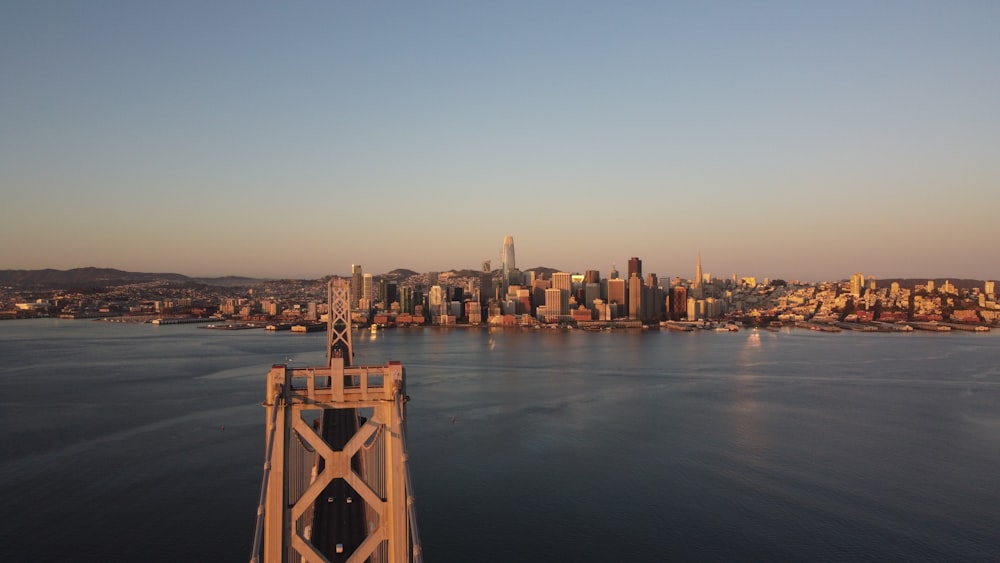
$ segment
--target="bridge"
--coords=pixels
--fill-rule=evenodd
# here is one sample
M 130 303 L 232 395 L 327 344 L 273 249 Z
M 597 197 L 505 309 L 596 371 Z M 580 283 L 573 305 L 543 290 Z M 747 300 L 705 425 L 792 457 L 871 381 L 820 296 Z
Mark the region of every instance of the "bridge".
M 350 309 L 350 282 L 335 279 L 328 285 L 327 366 L 295 368 L 282 364 L 272 366 L 266 378 L 266 452 L 250 563 L 307 562 L 344 562 L 397 563 L 422 561 L 407 465 L 405 434 L 406 392 L 404 367 L 397 361 L 378 366 L 353 366 Z

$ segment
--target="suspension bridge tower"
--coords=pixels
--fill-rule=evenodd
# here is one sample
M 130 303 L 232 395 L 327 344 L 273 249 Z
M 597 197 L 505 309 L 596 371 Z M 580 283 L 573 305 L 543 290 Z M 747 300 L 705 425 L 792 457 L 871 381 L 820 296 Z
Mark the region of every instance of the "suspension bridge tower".
M 418 562 L 422 561 L 408 473 L 405 437 L 406 392 L 404 367 L 397 361 L 377 366 L 353 366 L 350 307 L 350 282 L 335 279 L 328 285 L 327 366 L 294 368 L 281 364 L 272 366 L 268 374 L 264 406 L 266 410 L 266 453 L 251 563 L 310 562 L 334 561 L 384 563 Z

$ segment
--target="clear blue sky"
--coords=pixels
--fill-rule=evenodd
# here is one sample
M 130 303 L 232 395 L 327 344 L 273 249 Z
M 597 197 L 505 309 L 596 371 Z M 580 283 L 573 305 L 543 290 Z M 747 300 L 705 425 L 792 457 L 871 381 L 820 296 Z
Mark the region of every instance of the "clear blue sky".
M 400 266 L 420 271 L 478 267 L 484 258 L 498 266 L 502 237 L 514 235 L 518 267 L 549 266 L 571 271 L 624 269 L 629 256 L 640 256 L 646 272 L 691 278 L 699 250 L 707 273 L 793 279 L 841 279 L 856 271 L 875 276 L 1000 278 L 996 229 L 1000 194 L 1000 2 L 849 1 L 533 2 L 49 2 L 9 0 L 0 6 L 0 269 L 99 267 L 205 275 L 308 277 L 349 273 L 352 262 L 375 274 Z

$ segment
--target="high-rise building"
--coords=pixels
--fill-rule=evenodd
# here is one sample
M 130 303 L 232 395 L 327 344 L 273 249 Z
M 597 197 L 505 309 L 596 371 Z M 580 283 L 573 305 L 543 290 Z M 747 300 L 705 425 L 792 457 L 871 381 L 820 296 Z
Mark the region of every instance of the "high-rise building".
M 704 280 L 705 277 L 702 268 L 702 263 L 700 253 L 699 253 L 697 258 L 696 271 L 694 279 L 689 287 L 688 297 L 693 297 L 696 299 L 701 299 L 704 295 L 706 291 Z
M 533 316 L 537 316 L 537 308 L 545 303 L 545 291 L 551 287 L 551 280 L 537 279 L 532 283 L 532 307 L 530 313 Z
M 501 253 L 501 266 L 502 288 L 502 294 L 506 296 L 508 288 L 512 283 L 516 284 L 520 284 L 520 280 L 512 280 L 516 271 L 513 237 L 509 235 L 504 238 Z
M 626 302 L 626 295 L 625 280 L 620 278 L 613 278 L 608 280 L 608 304 L 619 304 L 624 306 Z
M 687 303 L 688 297 L 687 292 L 687 288 L 682 285 L 678 285 L 670 287 L 670 306 L 669 317 L 673 320 L 679 320 L 685 317 L 687 312 Z
M 385 310 L 389 310 L 392 304 L 398 300 L 398 288 L 396 282 L 389 280 L 385 278 L 381 278 L 379 282 L 379 293 L 378 300 L 382 303 Z
M 400 312 L 412 314 L 414 311 L 414 292 L 413 288 L 404 286 L 405 287 L 400 288 L 399 302 L 400 306 Z
M 984 293 L 991 296 L 995 293 L 995 281 L 985 281 L 984 286 Z
M 362 277 L 362 297 L 365 301 L 364 307 L 370 307 L 375 298 L 375 294 L 374 279 L 372 273 L 364 273 Z
M 545 300 L 546 314 L 549 316 L 556 316 L 566 314 L 566 312 L 563 305 L 565 297 L 565 291 L 558 288 L 550 288 L 545 291 Z
M 628 262 L 628 269 L 627 278 L 630 279 L 634 275 L 638 276 L 641 280 L 642 276 L 642 261 L 637 257 L 631 257 Z
M 571 274 L 564 272 L 554 272 L 552 275 L 552 287 L 555 288 L 566 291 L 567 293 L 571 292 L 572 288 Z
M 442 314 L 447 314 L 446 308 L 446 301 L 443 288 L 439 285 L 435 285 L 430 288 L 428 295 L 428 307 L 430 311 L 432 322 L 436 323 L 440 322 L 439 319 Z
M 601 287 L 599 283 L 584 283 L 584 293 L 583 304 L 589 309 L 594 307 L 594 300 L 601 300 Z
M 484 306 L 492 299 L 496 299 L 493 275 L 490 260 L 483 260 L 482 265 L 482 269 L 479 275 L 479 303 Z
M 856 273 L 852 275 L 850 282 L 850 293 L 855 297 L 860 297 L 864 286 L 864 276 L 860 272 L 856 272 Z
M 601 280 L 600 275 L 598 270 L 586 270 L 584 277 L 584 284 L 599 284 Z
M 628 315 L 630 320 L 640 320 L 642 314 L 644 299 L 644 286 L 641 278 L 637 273 L 633 273 L 628 280 Z
M 363 273 L 361 265 L 352 264 L 351 307 L 354 308 L 359 307 L 360 300 L 363 292 Z
M 643 322 L 654 322 L 658 323 L 663 320 L 663 312 L 665 308 L 665 299 L 663 289 L 657 286 L 645 286 L 644 291 L 645 297 L 644 297 L 642 318 Z

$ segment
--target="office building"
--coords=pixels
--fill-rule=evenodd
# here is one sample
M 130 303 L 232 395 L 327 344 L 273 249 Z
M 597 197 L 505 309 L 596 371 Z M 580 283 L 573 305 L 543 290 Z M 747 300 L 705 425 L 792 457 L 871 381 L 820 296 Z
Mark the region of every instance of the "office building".
M 351 301 L 351 308 L 355 308 L 359 307 L 363 292 L 363 273 L 361 265 L 352 264 Z
M 641 320 L 642 314 L 644 299 L 644 286 L 641 278 L 637 273 L 633 273 L 628 280 L 628 316 L 630 320 Z
M 628 267 L 627 278 L 630 279 L 634 275 L 638 276 L 641 280 L 642 276 L 642 261 L 637 257 L 631 257 L 628 261 Z
M 519 277 L 515 278 L 516 272 L 516 267 L 513 238 L 509 235 L 504 238 L 501 253 L 501 271 L 502 295 L 507 296 L 509 285 L 516 284 L 520 285 L 521 281 Z

